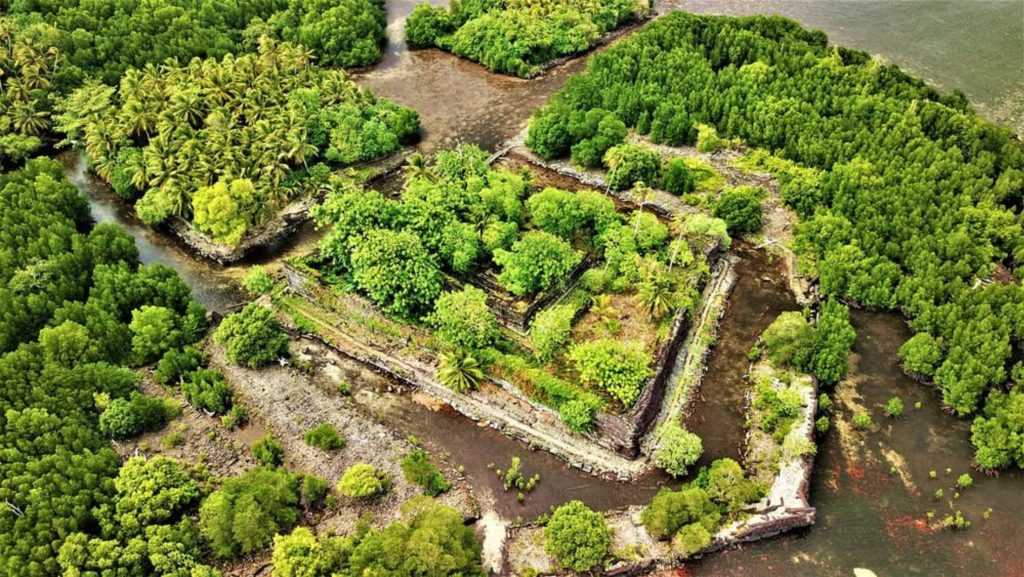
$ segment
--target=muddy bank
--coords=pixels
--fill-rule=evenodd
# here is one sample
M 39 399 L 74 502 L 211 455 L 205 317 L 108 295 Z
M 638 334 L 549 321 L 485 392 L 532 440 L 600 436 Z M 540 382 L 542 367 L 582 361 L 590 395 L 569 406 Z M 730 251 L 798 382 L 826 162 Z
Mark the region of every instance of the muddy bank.
M 265 429 L 280 441 L 285 451 L 285 464 L 291 471 L 315 474 L 326 479 L 333 488 L 347 468 L 357 463 L 368 463 L 388 475 L 391 485 L 387 494 L 369 503 L 340 498 L 338 507 L 329 509 L 318 524 L 318 530 L 344 534 L 354 530 L 361 514 L 372 512 L 375 523 L 383 525 L 398 518 L 400 505 L 411 497 L 421 494 L 422 489 L 406 480 L 399 466 L 401 459 L 414 449 L 414 445 L 400 434 L 364 414 L 352 400 L 338 390 L 345 378 L 339 366 L 324 349 L 311 342 L 299 339 L 291 342 L 293 366 L 276 365 L 256 370 L 236 366 L 225 359 L 222 348 L 211 343 L 207 346 L 211 366 L 223 372 L 232 386 L 237 399 L 258 416 Z M 442 469 L 452 484 L 452 489 L 437 499 L 460 511 L 467 520 L 479 518 L 479 508 L 470 486 L 454 468 L 441 461 Z M 325 451 L 305 444 L 304 434 L 320 423 L 331 423 L 346 440 L 345 447 L 334 451 Z

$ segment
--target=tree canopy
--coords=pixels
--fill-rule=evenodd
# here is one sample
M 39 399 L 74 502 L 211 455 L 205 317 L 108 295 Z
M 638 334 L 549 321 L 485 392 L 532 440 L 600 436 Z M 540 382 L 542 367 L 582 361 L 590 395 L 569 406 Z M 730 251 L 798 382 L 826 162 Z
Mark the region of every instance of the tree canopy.
M 351 82 L 343 71 L 319 68 L 301 47 L 262 38 L 256 53 L 192 60 L 183 65 L 172 62 L 127 70 L 116 88 L 93 81 L 72 93 L 61 105 L 56 125 L 69 142 L 84 149 L 94 170 L 124 196 L 137 199 L 136 209 L 143 222 L 153 225 L 174 217 L 183 217 L 218 242 L 234 246 L 242 240 L 249 229 L 265 222 L 289 201 L 326 186 L 331 168 L 379 158 L 393 152 L 418 134 L 419 124 L 416 112 L 381 99 Z
M 415 47 L 438 47 L 477 62 L 493 71 L 524 77 L 535 75 L 543 65 L 557 58 L 583 52 L 595 44 L 602 35 L 631 21 L 645 17 L 650 13 L 651 3 L 645 0 L 587 0 L 583 1 L 553 0 L 475 0 L 455 3 L 449 8 L 434 7 L 425 2 L 416 7 L 407 19 L 405 31 L 409 45 Z
M 194 527 L 187 518 L 201 492 L 175 464 L 160 460 L 131 460 L 123 467 L 109 443 L 109 436 L 121 438 L 161 424 L 167 416 L 165 401 L 139 395 L 139 377 L 125 365 L 148 361 L 165 343 L 152 328 L 174 326 L 174 340 L 182 345 L 196 341 L 205 329 L 204 312 L 175 273 L 162 265 L 140 265 L 133 239 L 115 225 L 92 225 L 83 196 L 65 179 L 61 165 L 50 159 L 33 159 L 18 171 L 0 173 L 0 429 L 0 502 L 0 575 L 40 575 L 75 574 L 115 567 L 126 575 L 165 575 L 199 566 Z M 148 310 L 160 310 L 158 320 L 141 313 Z M 177 548 L 183 552 L 170 560 L 165 553 Z
M 986 398 L 986 392 L 1005 382 L 1013 345 L 1021 341 L 1024 295 L 1018 283 L 989 282 L 999 267 L 1015 270 L 1024 256 L 1024 238 L 1019 209 L 1024 187 L 1024 145 L 1009 132 L 977 116 L 961 93 L 945 94 L 863 52 L 829 45 L 825 36 L 781 17 L 715 17 L 674 12 L 590 59 L 586 72 L 573 78 L 532 120 L 528 142 L 541 154 L 551 155 L 552 148 L 539 143 L 558 143 L 557 156 L 564 156 L 579 139 L 567 129 L 573 116 L 596 108 L 612 112 L 630 129 L 654 136 L 654 120 L 674 110 L 728 138 L 764 149 L 792 163 L 778 172 L 783 198 L 802 218 L 795 244 L 800 255 L 818 272 L 823 292 L 877 308 L 898 309 L 907 314 L 915 331 L 930 334 L 941 345 L 941 358 L 934 361 L 934 377 L 946 405 L 962 416 L 975 413 Z M 682 140 L 692 143 L 692 131 Z M 740 214 L 731 208 L 723 216 Z

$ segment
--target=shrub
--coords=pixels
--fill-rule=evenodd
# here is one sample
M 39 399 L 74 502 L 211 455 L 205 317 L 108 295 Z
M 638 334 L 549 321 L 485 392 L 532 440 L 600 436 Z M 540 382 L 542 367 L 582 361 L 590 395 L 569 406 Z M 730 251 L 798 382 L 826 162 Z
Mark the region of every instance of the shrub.
M 902 416 L 904 409 L 904 402 L 898 397 L 892 397 L 886 402 L 884 410 L 887 417 L 896 418 Z
M 703 451 L 702 441 L 700 437 L 688 431 L 678 423 L 673 421 L 664 424 L 659 428 L 657 448 L 654 455 L 655 464 L 674 477 L 683 477 L 689 467 L 698 461 Z
M 699 152 L 710 153 L 720 150 L 723 146 L 723 142 L 719 137 L 715 128 L 712 126 L 704 124 L 697 124 L 697 136 L 696 147 Z
M 176 412 L 175 407 L 166 400 L 137 393 L 133 393 L 128 399 L 120 398 L 112 400 L 100 415 L 98 423 L 99 429 L 102 434 L 113 439 L 126 439 L 147 431 L 155 430 L 163 426 Z
M 444 477 L 440 470 L 431 461 L 427 453 L 423 449 L 417 448 L 405 456 L 401 462 L 401 468 L 406 480 L 423 488 L 426 495 L 437 496 L 449 490 L 452 486 Z
M 370 498 L 387 492 L 389 484 L 386 474 L 378 470 L 371 465 L 364 463 L 358 463 L 345 470 L 336 488 L 342 495 L 353 498 Z
M 154 376 L 158 383 L 164 385 L 177 384 L 180 379 L 189 373 L 206 365 L 206 356 L 196 348 L 189 346 L 182 349 L 173 349 L 166 352 L 157 365 Z
M 250 303 L 240 311 L 225 318 L 214 333 L 213 337 L 215 341 L 225 347 L 227 358 L 234 363 L 253 368 L 261 366 L 287 355 L 289 338 L 270 310 L 255 303 Z
M 571 349 L 569 356 L 580 376 L 582 382 L 590 386 L 597 386 L 609 393 L 626 407 L 631 407 L 640 393 L 641 387 L 652 372 L 648 365 L 649 360 L 640 343 L 625 343 L 608 339 L 603 339 L 580 344 Z
M 418 318 L 431 310 L 443 287 L 442 277 L 436 263 L 416 235 L 407 229 L 399 232 L 383 229 L 374 229 L 352 241 L 353 248 L 351 253 L 352 277 L 357 287 L 386 312 L 404 318 Z
M 660 187 L 664 190 L 675 195 L 683 195 L 692 192 L 696 187 L 696 180 L 683 158 L 672 158 L 665 163 L 662 169 L 662 174 L 660 183 Z
M 590 509 L 580 501 L 574 500 L 560 506 L 554 511 L 545 529 L 545 550 L 552 555 L 560 566 L 573 571 L 580 572 L 588 571 L 602 564 L 609 552 L 611 544 L 611 531 L 602 515 Z
M 550 359 L 570 341 L 572 327 L 572 322 L 576 314 L 576 306 L 569 304 L 559 304 L 546 309 L 537 314 L 532 321 L 529 334 L 536 354 L 539 359 L 546 361 Z
M 302 500 L 307 507 L 317 507 L 323 502 L 329 490 L 329 483 L 321 477 L 315 475 L 307 474 L 302 476 L 301 493 Z
M 749 186 L 739 186 L 724 190 L 715 203 L 713 213 L 715 217 L 723 219 L 727 223 L 728 231 L 731 235 L 755 233 L 762 228 L 762 212 L 761 203 L 764 193 L 760 188 Z
M 253 266 L 243 279 L 243 285 L 247 292 L 257 296 L 267 294 L 274 288 L 274 280 L 266 271 L 262 266 Z
M 971 487 L 974 483 L 973 479 L 969 473 L 962 473 L 957 479 L 957 487 L 961 489 L 965 489 Z
M 268 467 L 276 467 L 283 464 L 284 456 L 284 450 L 280 442 L 271 435 L 269 433 L 257 441 L 252 448 L 252 453 L 257 462 Z
M 701 523 L 692 523 L 682 527 L 672 539 L 672 544 L 673 550 L 686 557 L 694 554 L 702 550 L 712 543 L 712 535 Z
M 232 390 L 223 375 L 218 371 L 210 369 L 199 369 L 188 374 L 182 384 L 182 390 L 189 403 L 197 408 L 217 414 L 224 414 L 230 408 L 233 397 Z
M 298 517 L 297 505 L 299 500 L 298 479 L 283 469 L 256 468 L 238 477 L 228 478 L 221 487 L 204 500 L 199 513 L 201 533 L 215 556 L 224 559 L 229 559 L 263 549 L 270 543 L 273 536 L 295 523 Z
M 661 165 L 661 160 L 656 152 L 640 145 L 630 144 L 621 144 L 608 150 L 605 155 L 603 161 L 608 170 L 607 179 L 608 186 L 616 190 L 625 190 L 640 182 L 653 184 L 658 182 Z
M 330 451 L 340 449 L 344 447 L 346 443 L 345 438 L 340 435 L 337 430 L 332 424 L 324 422 L 317 425 L 305 433 L 304 438 L 305 442 L 309 445 L 326 451 Z
M 761 382 L 756 385 L 753 406 L 759 413 L 761 420 L 761 425 L 765 432 L 772 434 L 776 442 L 781 442 L 786 437 L 804 405 L 803 397 L 797 389 L 792 386 L 776 388 L 767 382 Z
M 564 240 L 545 231 L 530 231 L 512 245 L 511 250 L 496 250 L 492 258 L 502 269 L 498 277 L 500 283 L 508 290 L 518 296 L 522 296 L 546 290 L 566 279 L 583 257 Z
M 827 415 L 823 415 L 816 420 L 815 423 L 816 430 L 820 433 L 823 434 L 827 433 L 830 428 L 830 420 Z
M 466 286 L 460 291 L 450 291 L 445 293 L 436 301 L 434 312 L 426 318 L 427 322 L 435 328 L 439 337 L 451 347 L 468 351 L 477 351 L 494 345 L 501 336 L 496 318 L 487 304 L 487 294 L 482 290 L 472 286 Z
M 852 423 L 855 428 L 859 430 L 866 430 L 873 426 L 873 422 L 869 414 L 861 412 L 855 413 L 852 419 Z
M 561 404 L 558 408 L 560 418 L 572 432 L 582 433 L 590 431 L 593 427 L 595 415 L 599 407 L 597 401 L 584 397 L 569 400 Z
M 247 408 L 243 405 L 237 403 L 233 403 L 232 407 L 226 414 L 221 417 L 221 422 L 224 427 L 229 430 L 233 430 L 246 424 L 248 420 L 249 416 Z
M 721 518 L 721 514 L 704 489 L 696 486 L 685 486 L 679 490 L 662 489 L 641 512 L 641 521 L 650 534 L 657 539 L 669 539 L 683 527 L 692 523 L 699 523 L 709 530 L 713 530 Z
M 401 506 L 401 519 L 379 529 L 366 526 L 347 536 L 326 536 L 318 540 L 308 529 L 300 527 L 288 535 L 279 535 L 274 539 L 273 572 L 274 577 L 306 577 L 396 575 L 485 577 L 486 573 L 481 565 L 481 546 L 474 534 L 473 528 L 464 524 L 460 513 L 425 496 L 416 496 Z

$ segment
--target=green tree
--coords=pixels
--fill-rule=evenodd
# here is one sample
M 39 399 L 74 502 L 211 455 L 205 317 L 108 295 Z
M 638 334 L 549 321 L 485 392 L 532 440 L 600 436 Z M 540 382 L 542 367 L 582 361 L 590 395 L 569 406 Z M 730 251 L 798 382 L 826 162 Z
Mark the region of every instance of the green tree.
M 225 348 L 228 359 L 235 363 L 254 368 L 264 365 L 288 354 L 288 336 L 270 310 L 255 303 L 250 303 L 240 311 L 226 317 L 214 333 L 214 340 Z
M 133 333 L 132 340 L 133 353 L 140 364 L 145 364 L 160 358 L 166 352 L 183 344 L 183 335 L 178 325 L 178 318 L 175 311 L 165 307 L 157 306 L 145 306 L 132 311 L 130 329 Z
M 256 220 L 256 215 L 259 208 L 254 183 L 248 179 L 236 179 L 229 183 L 221 179 L 213 185 L 198 189 L 192 198 L 192 211 L 194 224 L 201 231 L 208 234 L 216 241 L 232 246 L 238 246 L 244 238 L 250 227 Z
M 358 463 L 347 468 L 338 483 L 337 489 L 343 496 L 361 499 L 375 497 L 387 492 L 390 482 L 386 474 L 369 464 L 363 463 Z
M 926 332 L 919 332 L 909 339 L 899 348 L 898 355 L 905 370 L 913 374 L 925 377 L 930 377 L 934 375 L 938 364 L 942 358 L 942 350 L 939 341 Z
M 762 226 L 762 210 L 761 203 L 765 193 L 760 188 L 749 186 L 739 186 L 725 189 L 719 196 L 714 205 L 713 213 L 715 217 L 723 219 L 727 224 L 729 233 L 733 236 L 758 232 Z
M 500 333 L 497 321 L 487 302 L 487 294 L 482 290 L 472 286 L 466 286 L 460 291 L 450 291 L 443 294 L 436 300 L 434 312 L 425 319 L 436 329 L 438 335 L 448 346 L 473 352 L 495 345 L 500 337 Z
M 696 186 L 696 179 L 683 158 L 671 158 L 663 165 L 660 186 L 660 187 L 666 191 L 676 195 L 683 195 L 692 192 Z
M 580 572 L 590 571 L 603 563 L 610 551 L 612 534 L 604 518 L 601 514 L 590 509 L 580 501 L 576 500 L 564 504 L 555 509 L 545 528 L 545 550 L 552 555 L 560 566 L 573 571 Z
M 268 545 L 274 535 L 294 524 L 298 517 L 297 505 L 299 496 L 297 479 L 285 470 L 258 468 L 239 476 L 227 479 L 220 488 L 205 499 L 200 508 L 200 531 L 215 556 L 224 559 L 230 559 L 259 550 Z
M 570 341 L 572 324 L 577 312 L 576 307 L 571 304 L 558 304 L 543 310 L 536 315 L 531 323 L 529 334 L 537 356 L 542 360 L 549 360 Z
M 586 216 L 580 204 L 580 200 L 575 193 L 549 187 L 531 195 L 527 201 L 527 205 L 532 223 L 539 229 L 571 241 L 578 230 L 585 221 Z
M 583 383 L 593 387 L 597 387 L 609 393 L 625 407 L 629 408 L 633 405 L 640 393 L 643 385 L 652 372 L 649 366 L 649 359 L 639 343 L 623 342 L 607 339 L 603 339 L 575 345 L 568 354 Z
M 547 290 L 565 279 L 579 263 L 583 257 L 563 239 L 542 231 L 530 231 L 517 241 L 510 250 L 496 250 L 493 256 L 494 260 L 501 268 L 498 278 L 502 285 L 515 295 L 522 296 Z
M 358 288 L 387 313 L 407 318 L 417 318 L 431 310 L 442 289 L 442 279 L 436 263 L 416 236 L 408 230 L 399 232 L 382 229 L 371 230 L 354 242 L 351 255 L 353 278 Z
M 703 446 L 701 438 L 695 434 L 688 431 L 677 422 L 673 421 L 663 424 L 658 431 L 658 443 L 654 456 L 655 464 L 674 477 L 681 477 L 685 475 L 688 468 L 697 462 L 703 452 Z
M 659 181 L 661 166 L 661 159 L 655 151 L 640 145 L 630 144 L 622 144 L 609 149 L 604 156 L 603 163 L 608 168 L 607 181 L 611 189 L 620 190 L 628 189 L 638 183 L 655 183 Z

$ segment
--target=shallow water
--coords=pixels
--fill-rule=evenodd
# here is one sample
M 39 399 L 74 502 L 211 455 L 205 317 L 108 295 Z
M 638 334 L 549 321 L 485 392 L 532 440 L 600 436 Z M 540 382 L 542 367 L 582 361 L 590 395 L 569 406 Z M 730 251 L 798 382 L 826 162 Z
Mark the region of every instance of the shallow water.
M 844 435 L 835 421 L 819 450 L 810 498 L 818 513 L 818 524 L 808 530 L 715 555 L 688 568 L 691 575 L 756 576 L 770 574 L 816 577 L 851 575 L 854 567 L 872 568 L 880 577 L 910 575 L 1007 577 L 1024 575 L 1024 536 L 1020 520 L 1024 506 L 1024 475 L 1019 471 L 1005 473 L 999 478 L 988 478 L 970 469 L 972 457 L 968 424 L 942 412 L 936 392 L 904 376 L 895 361 L 895 351 L 910 334 L 904 322 L 893 314 L 856 312 L 851 316 L 858 335 L 852 360 L 850 405 L 869 411 L 877 425 L 874 431 Z M 928 529 L 926 511 L 934 510 L 938 519 L 952 511 L 949 501 L 973 522 L 971 528 L 961 532 Z M 907 408 L 903 419 L 887 419 L 882 412 L 883 403 L 894 395 L 903 398 Z M 970 471 L 976 483 L 953 500 L 955 477 Z M 886 458 L 885 453 L 902 456 L 907 484 Z M 848 422 L 853 412 L 849 406 L 839 408 L 839 419 Z M 933 495 L 937 488 L 944 488 L 944 499 L 936 500 Z M 987 508 L 993 509 L 989 520 L 982 518 Z M 929 479 L 930 470 L 937 471 L 937 480 Z M 922 409 L 913 407 L 920 400 Z
M 974 473 L 976 484 L 954 502 L 975 525 L 963 532 L 932 532 L 925 522 L 925 511 L 935 510 L 939 518 L 948 512 L 954 478 L 970 467 L 969 424 L 942 413 L 935 392 L 903 376 L 895 362 L 895 351 L 909 334 L 902 320 L 889 314 L 856 313 L 853 318 L 858 334 L 846 406 L 839 409 L 840 420 L 849 421 L 853 405 L 870 409 L 878 428 L 868 433 L 842 434 L 843 427 L 834 426 L 819 449 L 811 498 L 818 511 L 818 524 L 810 530 L 715 555 L 684 568 L 688 575 L 851 575 L 854 567 L 872 568 L 880 577 L 911 575 L 1024 576 L 1024 476 L 1018 470 L 993 480 Z M 683 0 L 658 2 L 660 12 L 681 6 L 695 11 L 740 14 L 768 12 L 784 14 L 826 31 L 832 40 L 878 53 L 947 89 L 956 87 L 966 92 L 984 113 L 1020 127 L 1024 112 L 1024 2 L 881 1 Z M 390 46 L 382 64 L 355 77 L 361 84 L 420 112 L 425 134 L 420 148 L 428 152 L 466 140 L 492 149 L 522 129 L 530 114 L 584 64 L 581 59 L 557 68 L 538 80 L 526 81 L 490 74 L 477 65 L 434 50 L 409 52 L 400 38 L 404 20 L 415 0 L 388 1 Z M 494 496 L 494 506 L 507 518 L 529 518 L 566 499 L 581 498 L 599 509 L 644 502 L 657 488 L 660 477 L 629 485 L 595 480 L 568 468 L 560 461 L 453 414 L 433 412 L 403 396 L 389 416 L 406 431 L 445 446 L 453 462 L 463 464 L 472 483 Z M 689 425 L 705 439 L 706 458 L 738 455 L 742 438 L 742 400 L 746 353 L 758 334 L 779 312 L 795 306 L 759 255 L 747 253 L 738 268 L 739 280 L 722 323 L 717 347 L 712 351 L 699 409 Z M 230 282 L 245 267 L 223 268 L 193 258 L 176 243 L 142 225 L 104 188 L 89 180 L 75 159 L 66 159 L 71 179 L 89 195 L 96 220 L 118 222 L 136 239 L 144 262 L 163 262 L 178 271 L 206 306 L 221 311 L 242 299 Z M 516 453 L 524 458 L 524 471 L 541 473 L 541 482 L 522 506 L 502 488 L 488 464 L 504 467 Z M 256 262 L 272 262 L 275 251 L 294 251 L 315 241 L 316 233 L 308 226 L 293 240 L 254 258 Z M 886 420 L 880 406 L 892 395 L 902 396 L 908 414 L 900 420 Z M 931 494 L 945 486 L 945 500 L 935 501 Z M 927 478 L 931 469 L 938 471 L 937 481 Z M 989 520 L 981 518 L 987 508 L 994 509 Z M 894 474 L 887 456 L 900 466 Z
M 747 355 L 761 333 L 781 312 L 800 309 L 786 286 L 781 263 L 745 243 L 736 243 L 733 253 L 741 258 L 736 267 L 738 278 L 719 326 L 719 336 L 708 358 L 707 369 L 700 392 L 693 404 L 686 424 L 687 428 L 701 437 L 706 452 L 698 465 L 705 465 L 715 458 L 728 457 L 741 461 L 740 455 L 745 432 L 743 428 L 745 407 L 745 396 L 749 388 L 744 378 L 748 367 Z

